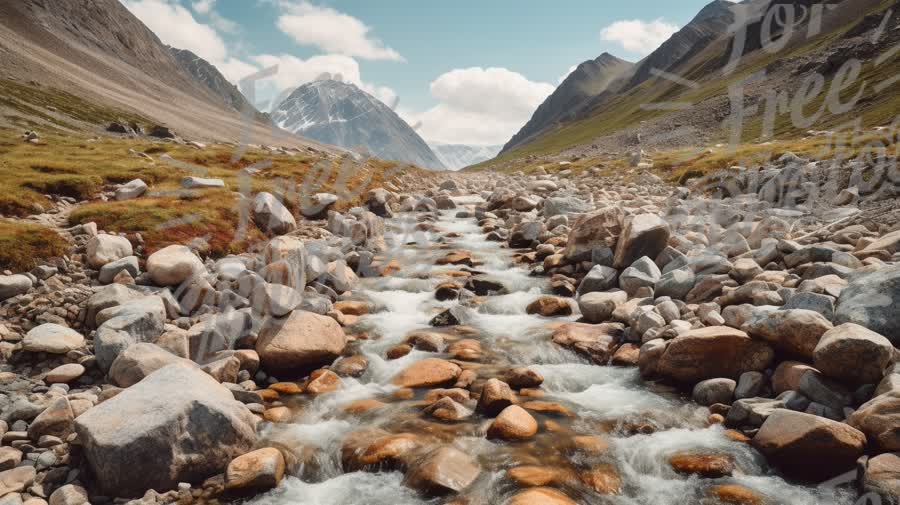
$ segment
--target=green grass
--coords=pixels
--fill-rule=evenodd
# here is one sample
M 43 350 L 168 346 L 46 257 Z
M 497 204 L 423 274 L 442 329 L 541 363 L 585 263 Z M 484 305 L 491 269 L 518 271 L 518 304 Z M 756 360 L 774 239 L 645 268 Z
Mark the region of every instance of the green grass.
M 53 231 L 42 226 L 31 224 L 26 224 L 0 219 L 0 270 L 10 270 L 14 272 L 25 272 L 46 261 L 66 254 L 68 246 L 65 240 Z
M 172 243 L 184 243 L 196 237 L 206 237 L 210 247 L 209 254 L 216 256 L 244 250 L 250 243 L 264 238 L 251 224 L 245 237 L 236 237 L 236 231 L 241 222 L 234 192 L 245 191 L 239 173 L 242 168 L 268 160 L 272 164 L 251 178 L 251 191 L 278 191 L 286 183 L 300 188 L 308 178 L 320 183 L 309 192 L 332 192 L 341 196 L 340 186 L 353 190 L 335 205 L 336 210 L 345 210 L 363 203 L 367 190 L 382 186 L 400 172 L 397 163 L 370 159 L 363 172 L 355 166 L 341 180 L 341 160 L 326 161 L 327 170 L 319 177 L 312 177 L 312 170 L 322 158 L 321 154 L 306 152 L 290 155 L 273 153 L 260 149 L 248 149 L 238 163 L 231 163 L 234 147 L 216 144 L 201 150 L 188 146 L 145 139 L 133 139 L 102 136 L 91 140 L 84 136 L 54 132 L 42 133 L 39 145 L 23 142 L 18 131 L 0 129 L 0 215 L 22 217 L 35 213 L 36 205 L 48 210 L 53 202 L 44 195 L 52 194 L 75 197 L 79 200 L 95 200 L 76 209 L 70 218 L 73 224 L 95 221 L 103 230 L 141 234 L 149 253 Z M 150 194 L 137 200 L 122 202 L 96 202 L 100 192 L 136 178 L 144 180 L 150 187 Z M 226 189 L 181 191 L 181 179 L 189 175 L 223 179 Z M 159 159 L 163 153 L 190 165 L 192 169 L 173 166 Z M 293 210 L 298 208 L 298 198 L 289 194 L 284 203 Z M 404 173 L 412 170 L 424 178 L 437 176 L 424 170 L 403 168 Z M 129 150 L 151 154 L 153 161 L 130 154 Z

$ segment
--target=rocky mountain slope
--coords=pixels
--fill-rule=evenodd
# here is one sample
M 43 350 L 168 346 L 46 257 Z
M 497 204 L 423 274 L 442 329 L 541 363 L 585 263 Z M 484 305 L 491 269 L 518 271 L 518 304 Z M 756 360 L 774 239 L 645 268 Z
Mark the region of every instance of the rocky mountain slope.
M 271 114 L 275 124 L 284 129 L 319 141 L 353 150 L 363 147 L 371 154 L 382 159 L 402 161 L 431 169 L 445 168 L 424 140 L 402 119 L 384 103 L 352 84 L 328 79 L 311 82 L 299 87 L 280 104 L 274 108 Z
M 458 170 L 492 158 L 500 152 L 502 146 L 486 146 L 455 144 L 446 144 L 435 142 L 429 142 L 429 146 L 445 167 L 450 170 Z
M 266 123 L 269 119 L 269 115 L 260 112 L 251 104 L 247 100 L 238 87 L 226 79 L 216 67 L 189 50 L 169 47 L 181 67 L 197 80 L 203 83 L 207 88 L 224 101 L 226 105 L 240 113 L 249 113 L 260 121 Z
M 557 125 L 523 141 L 521 131 L 492 166 L 531 156 L 554 158 L 594 155 L 637 146 L 658 149 L 711 145 L 730 141 L 735 133 L 729 90 L 742 90 L 745 108 L 759 104 L 761 110 L 740 120 L 740 142 L 766 141 L 760 137 L 766 120 L 774 123 L 767 129 L 782 138 L 803 136 L 810 130 L 826 130 L 859 118 L 863 126 L 889 125 L 896 110 L 897 81 L 890 78 L 900 70 L 897 57 L 890 49 L 900 40 L 899 31 L 880 27 L 895 26 L 900 19 L 896 1 L 872 0 L 754 0 L 738 4 L 717 0 L 706 7 L 685 27 L 604 90 L 573 109 L 556 112 L 566 118 Z M 803 88 L 804 82 L 821 74 L 824 82 L 810 102 L 817 104 L 824 102 L 841 66 L 858 64 L 860 70 L 851 87 L 862 91 L 854 106 L 837 113 L 827 108 L 816 114 L 808 113 L 812 121 L 794 121 L 783 108 L 765 119 L 766 97 L 774 91 L 790 104 Z M 774 24 L 763 30 L 763 20 L 776 18 L 773 12 L 790 8 L 798 13 L 796 24 L 787 30 Z M 730 30 L 737 8 L 753 13 L 745 30 Z M 777 43 L 765 49 L 761 48 L 761 36 L 770 34 Z M 877 92 L 874 86 L 862 83 L 884 82 Z M 743 41 L 735 33 L 747 32 Z M 732 62 L 732 53 L 740 56 Z M 747 79 L 764 74 L 764 78 Z
M 4 69 L 0 82 L 0 123 L 5 125 L 63 127 L 70 130 L 96 129 L 120 118 L 140 120 L 147 124 L 162 124 L 184 136 L 201 139 L 235 141 L 241 136 L 243 119 L 205 84 L 185 71 L 160 39 L 116 0 L 70 0 L 64 1 L 22 0 L 13 2 L 0 2 L 0 68 Z M 255 122 L 250 129 L 255 141 L 327 148 L 318 143 L 298 138 L 275 138 L 271 126 Z
M 554 127 L 557 123 L 567 121 L 584 106 L 587 100 L 604 92 L 610 84 L 632 69 L 633 64 L 604 52 L 598 58 L 581 63 L 537 109 L 527 124 L 504 146 L 502 151 L 506 151 L 525 143 Z

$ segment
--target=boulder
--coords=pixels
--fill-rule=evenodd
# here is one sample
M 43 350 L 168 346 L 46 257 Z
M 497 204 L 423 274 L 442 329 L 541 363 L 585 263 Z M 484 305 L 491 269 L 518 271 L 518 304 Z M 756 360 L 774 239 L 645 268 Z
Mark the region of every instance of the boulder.
M 601 265 L 594 265 L 579 285 L 577 294 L 581 296 L 588 293 L 606 291 L 613 288 L 617 285 L 618 271 L 610 267 Z
M 614 292 L 589 292 L 579 297 L 578 302 L 579 308 L 585 321 L 592 323 L 603 323 L 609 321 L 617 306 L 626 302 L 628 297 L 626 292 L 622 291 Z
M 111 284 L 121 272 L 126 271 L 132 278 L 136 278 L 140 272 L 139 269 L 138 258 L 135 256 L 129 256 L 107 263 L 100 268 L 98 279 L 102 284 Z
M 820 314 L 814 311 L 798 309 L 764 312 L 760 311 L 752 315 L 741 328 L 752 336 L 770 342 L 780 351 L 812 361 L 814 351 L 822 335 L 834 326 Z
M 508 384 L 495 378 L 490 378 L 483 387 L 475 410 L 486 416 L 493 417 L 498 415 L 505 409 L 515 402 L 515 395 Z
M 710 406 L 714 404 L 731 404 L 734 397 L 736 386 L 736 381 L 731 379 L 723 378 L 717 378 L 715 379 L 708 379 L 700 382 L 695 385 L 692 396 L 694 401 L 703 406 Z
M 461 492 L 471 485 L 481 473 L 481 469 L 473 457 L 451 446 L 443 446 L 427 454 L 413 467 L 407 473 L 406 482 L 409 486 L 431 496 L 437 496 Z
M 900 346 L 900 318 L 896 317 L 896 308 L 900 303 L 900 266 L 892 266 L 854 278 L 841 292 L 835 311 L 835 324 L 841 324 L 849 322 L 855 323 L 865 327 L 887 338 L 895 346 Z
M 865 452 L 866 434 L 848 425 L 816 416 L 784 409 L 777 409 L 768 417 L 752 440 L 752 444 L 767 457 L 769 461 L 790 476 L 822 481 L 854 468 L 857 459 Z
M 624 268 L 630 265 L 640 258 L 646 256 L 653 258 L 657 257 L 667 246 L 671 231 L 668 224 L 658 216 L 654 214 L 641 214 L 627 218 L 624 227 L 615 249 L 614 262 L 613 266 L 617 268 Z
M 552 341 L 557 344 L 571 349 L 591 359 L 598 364 L 605 366 L 615 351 L 624 334 L 624 326 L 619 323 L 587 324 L 579 323 L 566 323 L 556 328 L 552 335 Z
M 894 347 L 888 339 L 855 323 L 845 323 L 825 332 L 814 350 L 814 366 L 825 375 L 855 386 L 877 383 L 882 379 L 884 370 L 891 361 L 895 351 Z
M 115 200 L 120 201 L 129 200 L 137 198 L 143 195 L 149 189 L 146 183 L 140 179 L 135 179 L 119 186 L 115 192 Z
M 192 361 L 179 357 L 152 343 L 137 343 L 127 348 L 121 352 L 112 364 L 109 370 L 109 378 L 114 385 L 124 388 L 133 386 L 155 371 L 173 364 L 181 364 L 188 367 L 196 366 Z
M 714 326 L 689 331 L 671 340 L 657 363 L 657 370 L 659 374 L 680 382 L 693 383 L 712 378 L 727 378 L 736 379 L 742 374 L 749 371 L 764 371 L 774 360 L 774 352 L 767 344 L 752 339 L 742 331 L 722 326 Z
M 52 323 L 45 323 L 30 330 L 25 336 L 21 343 L 23 350 L 31 352 L 42 352 L 54 354 L 65 354 L 73 350 L 80 348 L 84 345 L 84 337 L 78 332 L 67 327 Z
M 273 194 L 266 192 L 260 192 L 255 196 L 252 204 L 253 218 L 258 227 L 264 231 L 276 234 L 285 234 L 296 228 L 296 221 L 290 212 Z
M 656 283 L 654 292 L 655 296 L 660 297 L 667 296 L 673 299 L 683 300 L 694 287 L 696 282 L 696 277 L 692 269 L 688 268 L 681 268 L 669 271 L 663 274 Z
M 150 255 L 146 262 L 146 270 L 155 284 L 159 286 L 176 286 L 193 276 L 205 272 L 205 267 L 203 263 L 190 248 L 182 245 L 170 245 Z
M 302 310 L 296 310 L 285 319 L 269 319 L 260 330 L 256 346 L 263 368 L 275 375 L 298 376 L 313 369 L 328 365 L 338 358 L 346 346 L 347 340 L 345 333 L 334 319 Z
M 882 451 L 900 451 L 900 405 L 900 390 L 893 390 L 889 392 L 875 397 L 862 405 L 847 419 L 847 423 L 865 433 L 871 445 Z
M 604 247 L 614 248 L 622 231 L 622 225 L 624 218 L 623 212 L 619 206 L 610 206 L 585 215 L 580 218 L 573 224 L 568 236 L 564 253 L 565 257 L 572 260 L 590 259 L 591 252 L 595 249 Z
M 170 365 L 154 372 L 139 383 L 92 408 L 76 419 L 75 426 L 88 465 L 100 492 L 109 496 L 138 497 L 149 489 L 164 491 L 176 488 L 180 482 L 198 483 L 225 470 L 229 461 L 251 450 L 256 442 L 256 417 L 242 404 L 236 401 L 230 391 L 200 370 L 177 365 Z
M 307 269 L 311 262 L 303 241 L 295 237 L 287 236 L 274 237 L 267 243 L 263 251 L 263 260 L 267 266 L 279 262 L 283 262 L 287 269 L 280 281 L 267 277 L 268 282 L 283 284 L 298 290 L 302 291 L 307 282 Z M 326 272 L 327 266 L 319 273 L 323 276 Z
M 0 301 L 2 301 L 28 292 L 33 286 L 32 278 L 28 276 L 20 274 L 16 274 L 14 275 L 0 275 Z
M 587 212 L 592 208 L 591 204 L 582 198 L 569 196 L 567 197 L 551 197 L 544 200 L 543 211 L 544 217 L 548 219 L 558 215 L 564 215 L 579 214 Z
M 32 421 L 28 428 L 28 436 L 33 440 L 39 440 L 44 436 L 53 436 L 64 439 L 73 433 L 73 422 L 76 416 L 67 397 L 62 397 L 51 402 L 47 408 Z
M 210 178 L 205 178 L 190 176 L 188 176 L 183 178 L 181 182 L 182 188 L 187 189 L 221 188 L 225 187 L 224 181 L 220 179 Z
M 886 503 L 893 505 L 900 503 L 900 452 L 881 454 L 869 459 L 866 465 L 865 472 L 862 479 L 863 490 L 866 492 L 873 492 L 879 494 Z
M 162 300 L 157 296 L 147 296 L 122 305 L 105 309 L 97 315 L 99 327 L 94 337 L 94 352 L 97 359 L 97 363 L 101 370 L 108 371 L 120 352 L 138 342 L 152 342 L 162 334 L 166 318 L 166 311 Z
M 543 296 L 529 304 L 526 308 L 526 314 L 538 314 L 545 317 L 567 316 L 572 314 L 572 307 L 567 299 L 559 297 Z
M 400 387 L 417 388 L 427 388 L 453 384 L 462 371 L 462 369 L 454 363 L 438 358 L 427 358 L 414 363 L 402 371 L 394 377 L 393 382 Z
M 86 244 L 86 256 L 89 264 L 92 268 L 97 269 L 111 262 L 133 255 L 133 249 L 129 240 L 125 237 L 105 234 L 99 234 L 92 237 Z

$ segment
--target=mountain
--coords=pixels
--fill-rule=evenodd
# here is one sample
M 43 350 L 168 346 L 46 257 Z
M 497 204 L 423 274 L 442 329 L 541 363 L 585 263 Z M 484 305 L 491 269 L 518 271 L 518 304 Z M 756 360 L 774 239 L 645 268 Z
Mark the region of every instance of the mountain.
M 514 166 L 518 160 L 535 158 L 558 159 L 609 155 L 638 147 L 653 150 L 705 147 L 737 140 L 744 143 L 767 142 L 771 137 L 800 138 L 812 131 L 826 131 L 857 122 L 864 128 L 890 124 L 900 104 L 900 80 L 892 78 L 900 72 L 900 56 L 890 48 L 900 44 L 900 30 L 890 29 L 900 24 L 900 0 L 745 0 L 740 3 L 717 0 L 709 4 L 660 47 L 590 97 L 550 107 L 553 97 L 564 96 L 568 78 L 495 159 L 478 167 Z M 780 20 L 788 8 L 798 13 L 794 26 L 787 30 L 771 20 Z M 837 91 L 843 103 L 859 95 L 850 108 L 837 106 L 830 97 Z M 738 123 L 734 121 L 737 105 L 742 103 L 747 113 Z M 793 112 L 800 100 L 805 100 L 803 114 Z M 763 48 L 764 36 L 773 43 Z M 822 86 L 811 85 L 823 78 Z
M 499 153 L 502 147 L 498 145 L 490 146 L 486 146 L 455 144 L 446 144 L 435 142 L 429 142 L 431 149 L 446 168 L 450 170 L 457 170 L 491 159 Z
M 261 113 L 251 104 L 247 100 L 238 88 L 224 77 L 215 66 L 188 50 L 169 47 L 176 60 L 182 68 L 197 80 L 203 83 L 211 92 L 224 101 L 227 106 L 241 113 L 249 112 L 262 122 L 268 122 L 269 118 L 267 114 Z
M 246 126 L 242 117 L 206 84 L 187 72 L 165 44 L 118 0 L 17 0 L 0 2 L 0 93 L 0 124 L 26 124 L 30 127 L 63 127 L 70 130 L 99 130 L 110 122 L 126 118 L 168 127 L 180 135 L 196 139 L 235 141 L 243 136 L 252 138 L 252 142 L 328 148 L 320 144 L 274 131 L 271 126 L 258 121 Z
M 620 59 L 608 53 L 604 53 L 598 58 L 581 63 L 537 109 L 530 120 L 502 149 L 505 151 L 527 142 L 534 137 L 551 128 L 558 122 L 564 120 L 592 97 L 604 92 L 610 84 L 633 67 L 632 63 Z
M 443 169 L 443 165 L 422 138 L 402 119 L 382 102 L 352 84 L 333 80 L 319 80 L 302 85 L 295 90 L 271 112 L 273 122 L 282 128 L 315 140 L 353 150 L 363 147 L 371 154 L 382 159 L 407 162 L 424 168 Z

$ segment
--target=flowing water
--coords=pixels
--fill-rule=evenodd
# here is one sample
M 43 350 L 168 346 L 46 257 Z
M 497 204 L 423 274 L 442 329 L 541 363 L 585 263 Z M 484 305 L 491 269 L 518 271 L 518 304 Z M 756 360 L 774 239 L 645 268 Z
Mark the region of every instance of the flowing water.
M 748 444 L 730 439 L 722 426 L 706 424 L 707 411 L 667 388 L 642 383 L 636 369 L 595 365 L 550 341 L 553 324 L 578 319 L 578 315 L 551 319 L 525 314 L 526 305 L 548 291 L 547 279 L 530 277 L 527 270 L 513 265 L 512 252 L 486 240 L 474 218 L 456 218 L 457 210 L 441 212 L 429 237 L 409 232 L 415 216 L 400 216 L 389 221 L 388 244 L 403 268 L 391 277 L 364 279 L 361 294 L 377 309 L 356 323 L 371 338 L 359 341 L 359 350 L 370 361 L 367 371 L 359 379 L 343 378 L 340 390 L 310 399 L 304 395 L 291 405 L 297 412 L 292 422 L 266 426 L 263 435 L 269 442 L 288 449 L 298 460 L 289 465 L 291 475 L 276 489 L 251 501 L 255 504 L 362 505 L 400 505 L 450 502 L 453 498 L 426 498 L 405 486 L 403 474 L 395 471 L 343 473 L 340 451 L 343 440 L 350 433 L 363 427 L 378 427 L 388 431 L 420 433 L 451 444 L 477 459 L 483 470 L 479 478 L 462 494 L 469 504 L 501 504 L 521 489 L 505 475 L 508 468 L 524 465 L 538 465 L 575 471 L 609 463 L 623 479 L 619 495 L 599 495 L 572 478 L 557 486 L 578 503 L 622 505 L 679 505 L 718 502 L 706 498 L 709 487 L 719 484 L 738 484 L 756 491 L 772 504 L 819 505 L 853 503 L 854 495 L 825 487 L 811 488 L 782 480 Z M 474 268 L 506 286 L 511 294 L 488 297 L 464 323 L 467 327 L 447 330 L 449 339 L 459 336 L 479 339 L 483 347 L 482 371 L 493 372 L 513 366 L 530 366 L 544 377 L 542 401 L 558 402 L 572 412 L 571 417 L 531 412 L 540 424 L 539 434 L 530 441 L 513 443 L 489 440 L 484 436 L 490 420 L 477 414 L 460 423 L 443 423 L 423 417 L 422 391 L 413 398 L 398 396 L 391 378 L 416 360 L 445 355 L 414 350 L 400 359 L 386 360 L 385 351 L 402 342 L 410 331 L 428 328 L 431 317 L 459 302 L 435 300 L 434 290 L 456 266 L 434 266 L 437 258 L 456 248 L 470 251 L 481 264 Z M 736 464 L 732 477 L 709 479 L 678 474 L 668 465 L 669 456 L 682 452 L 728 454 Z M 576 435 L 600 435 L 609 441 L 609 449 L 597 455 L 573 450 L 571 440 Z M 362 399 L 376 399 L 388 405 L 359 415 L 345 412 L 345 406 Z M 477 203 L 476 198 L 457 198 L 460 207 Z

